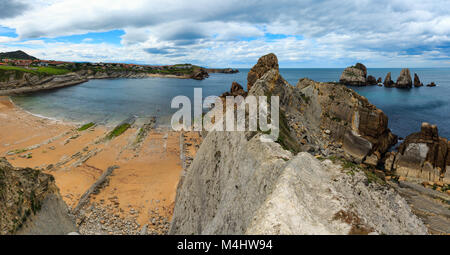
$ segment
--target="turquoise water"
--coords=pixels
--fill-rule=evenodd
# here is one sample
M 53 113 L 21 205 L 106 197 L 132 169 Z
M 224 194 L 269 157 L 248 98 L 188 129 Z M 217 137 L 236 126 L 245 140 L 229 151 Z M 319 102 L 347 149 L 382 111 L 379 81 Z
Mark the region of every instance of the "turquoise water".
M 51 118 L 80 123 L 92 121 L 113 125 L 133 115 L 141 117 L 158 116 L 162 125 L 168 123 L 171 114 L 177 110 L 169 108 L 172 98 L 178 95 L 184 95 L 192 98 L 194 88 L 203 88 L 203 97 L 211 95 L 219 95 L 230 88 L 232 82 L 236 81 L 246 87 L 246 80 L 248 69 L 241 69 L 239 74 L 211 74 L 210 78 L 200 81 L 188 79 L 180 79 L 158 78 L 136 79 L 92 80 L 76 86 L 12 97 L 13 101 L 19 106 L 32 113 Z M 361 87 L 353 87 L 356 91 L 369 99 L 369 101 L 384 111 L 389 116 L 389 125 L 393 132 L 403 137 L 420 129 L 421 122 L 426 121 L 438 125 L 441 136 L 450 138 L 450 69 L 411 69 L 412 74 L 416 72 L 424 84 L 434 81 L 438 86 L 433 88 L 425 87 L 402 90 L 375 86 Z M 280 69 L 282 75 L 290 84 L 295 85 L 300 77 L 306 77 L 318 81 L 338 81 L 343 69 Z M 401 69 L 390 68 L 386 69 L 368 69 L 368 73 L 376 77 L 383 77 L 390 71 L 394 80 L 399 74 Z

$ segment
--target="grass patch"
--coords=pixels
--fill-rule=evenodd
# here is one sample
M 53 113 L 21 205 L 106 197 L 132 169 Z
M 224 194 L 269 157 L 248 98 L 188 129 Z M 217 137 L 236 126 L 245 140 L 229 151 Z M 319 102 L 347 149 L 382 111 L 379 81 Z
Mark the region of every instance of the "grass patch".
M 31 73 L 37 75 L 59 75 L 66 74 L 70 72 L 70 70 L 62 68 L 46 67 L 36 67 L 26 68 L 14 66 L 0 66 L 0 70 L 9 71 L 16 71 L 16 75 L 17 78 L 20 74 L 17 73 L 18 72 L 27 73 Z
M 125 132 L 125 131 L 131 127 L 132 126 L 128 123 L 124 123 L 120 125 L 115 127 L 106 137 L 106 139 L 110 140 L 118 136 L 119 136 Z
M 95 124 L 94 122 L 90 122 L 86 124 L 85 124 L 76 130 L 78 131 L 82 131 L 86 130 L 95 125 Z

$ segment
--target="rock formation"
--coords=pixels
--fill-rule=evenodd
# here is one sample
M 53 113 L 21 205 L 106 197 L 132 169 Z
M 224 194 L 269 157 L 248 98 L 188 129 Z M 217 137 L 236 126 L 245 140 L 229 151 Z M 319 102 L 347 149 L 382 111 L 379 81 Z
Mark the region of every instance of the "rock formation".
M 449 157 L 450 148 L 450 144 L 445 138 L 439 137 L 437 126 L 426 123 L 422 123 L 421 131 L 407 136 L 404 141 L 400 146 L 397 153 L 394 154 L 395 159 L 392 168 L 399 176 L 403 176 L 411 180 L 438 181 L 450 183 L 450 172 L 448 171 L 450 167 Z
M 347 85 L 354 86 L 363 86 L 367 85 L 367 81 L 366 78 L 367 74 L 367 70 L 365 66 L 361 63 L 357 63 L 355 66 L 351 66 L 346 68 L 343 72 L 340 78 L 340 83 Z
M 437 85 L 433 82 L 430 83 L 425 86 L 430 87 L 434 87 Z
M 194 71 L 194 72 L 191 77 L 193 79 L 198 80 L 202 80 L 208 77 L 209 77 L 209 75 L 207 71 L 203 68 L 199 68 L 198 70 Z
M 377 81 L 375 77 L 371 75 L 370 74 L 367 78 L 367 85 L 377 85 L 378 82 Z
M 275 54 L 271 53 L 261 57 L 256 65 L 252 67 L 247 76 L 247 91 L 250 91 L 254 83 L 260 78 L 268 71 L 272 69 L 277 69 L 277 71 L 279 67 L 278 64 L 278 60 Z
M 233 82 L 231 87 L 230 92 L 226 92 L 221 95 L 221 97 L 232 96 L 243 96 L 243 97 L 247 96 L 247 93 L 239 83 L 235 82 Z
M 410 88 L 412 87 L 412 83 L 410 71 L 408 68 L 404 68 L 406 69 L 402 69 L 395 85 L 395 87 L 400 88 Z
M 321 162 L 308 153 L 303 152 L 295 155 L 273 142 L 261 142 L 259 135 L 241 132 L 210 132 L 203 142 L 193 162 L 179 184 L 171 227 L 169 234 L 355 234 L 377 233 L 382 234 L 426 234 L 427 229 L 423 224 L 411 211 L 405 200 L 398 195 L 393 190 L 375 183 L 368 183 L 366 176 L 361 172 L 356 171 L 353 175 L 346 174 L 342 167 L 327 160 Z
M 392 81 L 391 76 L 391 72 L 388 72 L 385 78 L 384 83 L 383 83 L 385 87 L 394 87 L 395 83 Z
M 321 155 L 341 152 L 354 160 L 369 161 L 376 165 L 379 159 L 395 141 L 395 137 L 387 128 L 387 117 L 363 97 L 343 85 L 316 82 L 306 78 L 300 79 L 295 88 L 281 77 L 278 68 L 272 68 L 264 73 L 256 82 L 251 82 L 249 95 L 260 96 L 279 96 L 280 108 L 280 134 L 276 142 L 260 140 L 262 133 L 257 131 L 235 132 L 209 132 L 200 147 L 193 162 L 182 177 L 178 186 L 170 234 L 366 234 L 374 232 L 382 234 L 425 234 L 427 230 L 421 221 L 413 214 L 405 201 L 393 190 L 374 182 L 369 182 L 365 174 L 355 169 L 353 174 L 347 174 L 341 165 L 328 160 L 320 161 L 305 151 Z
M 66 205 L 63 201 L 55 184 L 53 176 L 41 172 L 41 171 L 28 168 L 13 168 L 4 158 L 0 158 L 0 234 L 66 234 L 77 231 L 73 221 L 68 214 L 68 209 Z
M 380 77 L 377 79 L 377 83 L 380 84 L 383 82 L 382 77 Z
M 417 74 L 415 72 L 414 75 L 414 87 L 419 87 L 423 86 L 423 83 L 421 83 L 419 78 Z

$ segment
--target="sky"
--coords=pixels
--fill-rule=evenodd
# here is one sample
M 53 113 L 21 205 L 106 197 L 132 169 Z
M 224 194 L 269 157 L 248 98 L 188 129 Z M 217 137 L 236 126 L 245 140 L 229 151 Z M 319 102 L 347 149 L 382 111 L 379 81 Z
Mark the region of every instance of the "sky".
M 164 64 L 191 63 L 209 67 L 252 67 L 260 56 L 273 52 L 278 56 L 280 67 L 324 67 L 345 67 L 360 61 L 369 67 L 450 67 L 450 0 L 421 1 L 411 0 L 341 0 L 337 1 L 317 0 L 277 1 L 253 0 L 105 0 L 0 0 L 0 52 L 22 50 L 38 58 L 71 61 L 140 63 L 145 64 Z

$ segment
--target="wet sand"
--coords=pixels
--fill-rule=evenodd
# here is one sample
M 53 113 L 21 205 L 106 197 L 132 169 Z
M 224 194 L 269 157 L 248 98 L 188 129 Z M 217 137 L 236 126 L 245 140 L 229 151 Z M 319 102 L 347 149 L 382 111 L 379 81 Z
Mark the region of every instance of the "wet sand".
M 17 107 L 6 97 L 0 97 L 0 157 L 5 157 L 13 166 L 39 168 L 55 177 L 56 183 L 65 202 L 72 209 L 77 205 L 80 198 L 108 167 L 118 166 L 108 180 L 108 184 L 97 193 L 90 196 L 90 205 L 100 206 L 107 209 L 110 214 L 121 218 L 135 220 L 141 226 L 147 225 L 150 230 L 154 224 L 153 218 L 162 217 L 169 221 L 172 215 L 176 189 L 182 169 L 180 158 L 180 133 L 157 128 L 150 130 L 149 134 L 137 145 L 135 141 L 140 127 L 134 125 L 123 134 L 111 140 L 103 139 L 111 129 L 103 126 L 95 126 L 83 131 L 78 131 L 76 125 L 37 117 L 30 114 Z M 187 143 L 185 151 L 189 157 L 193 157 L 200 139 L 197 133 L 185 133 Z

